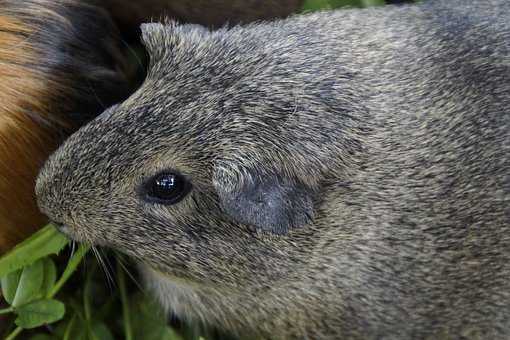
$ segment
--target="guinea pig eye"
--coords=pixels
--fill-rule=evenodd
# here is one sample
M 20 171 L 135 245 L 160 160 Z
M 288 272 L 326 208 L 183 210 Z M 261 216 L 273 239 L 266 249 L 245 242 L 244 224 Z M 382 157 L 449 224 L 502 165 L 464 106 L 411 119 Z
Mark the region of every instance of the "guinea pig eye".
M 146 183 L 146 191 L 148 199 L 162 204 L 174 204 L 182 200 L 191 189 L 191 185 L 182 175 L 170 172 L 162 173 L 154 177 Z

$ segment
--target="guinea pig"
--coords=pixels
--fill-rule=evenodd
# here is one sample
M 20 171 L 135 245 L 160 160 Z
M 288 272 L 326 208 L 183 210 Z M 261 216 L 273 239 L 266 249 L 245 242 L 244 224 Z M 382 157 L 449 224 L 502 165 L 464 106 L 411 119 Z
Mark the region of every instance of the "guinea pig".
M 139 262 L 144 281 L 167 310 L 185 319 L 203 321 L 237 334 L 279 339 L 510 339 L 510 37 L 510 1 L 436 0 L 420 4 L 324 12 L 211 32 L 193 25 L 147 24 L 142 27 L 144 42 L 152 58 L 145 83 L 125 101 L 109 109 L 71 136 L 49 159 L 38 177 L 36 192 L 40 209 L 72 239 L 120 250 Z
M 212 2 L 153 0 L 119 2 L 115 0 L 104 1 L 90 0 L 32 0 L 26 1 L 0 0 L 0 121 L 2 127 L 0 137 L 0 255 L 43 225 L 46 220 L 36 207 L 33 189 L 36 175 L 45 159 L 67 135 L 111 105 L 124 99 L 134 90 L 139 83 L 133 60 L 125 52 L 126 48 L 108 10 L 121 26 L 123 38 L 143 21 L 167 13 L 184 21 L 190 21 L 213 25 L 221 25 L 228 21 L 237 22 L 286 15 L 298 9 L 303 1 L 299 0 L 253 2 L 247 5 L 245 1 L 227 0 Z
M 120 40 L 117 30 L 107 12 L 92 1 L 58 0 L 0 0 L 0 226 L 0 255 L 45 223 L 46 218 L 37 209 L 34 190 L 36 176 L 44 161 L 66 136 L 113 104 L 126 98 L 130 92 L 130 84 L 125 71 L 127 62 L 121 51 Z

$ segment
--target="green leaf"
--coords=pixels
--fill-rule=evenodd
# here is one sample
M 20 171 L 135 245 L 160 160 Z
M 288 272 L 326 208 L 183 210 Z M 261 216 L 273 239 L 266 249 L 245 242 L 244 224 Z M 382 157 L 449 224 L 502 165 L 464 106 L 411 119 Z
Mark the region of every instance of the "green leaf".
M 52 298 L 61 288 L 67 281 L 76 270 L 78 266 L 88 252 L 90 248 L 90 246 L 84 244 L 80 244 L 77 251 L 76 251 L 68 262 L 66 267 L 64 271 L 59 279 L 55 284 L 51 290 L 47 295 L 48 298 Z
M 95 322 L 91 325 L 90 330 L 90 340 L 114 340 L 114 338 L 111 332 L 106 325 L 102 322 Z
M 113 315 L 113 313 L 117 313 L 115 310 L 118 296 L 109 294 L 111 295 L 106 299 L 104 304 L 96 309 L 94 313 L 95 318 L 101 320 L 106 318 L 109 316 Z
M 94 275 L 97 270 L 97 263 L 94 263 L 94 264 L 91 269 L 91 270 L 88 271 L 86 276 L 85 281 L 83 288 L 83 308 L 85 316 L 85 320 L 89 323 L 92 319 L 92 295 L 93 297 L 92 290 L 92 286 L 93 282 L 92 280 Z
M 131 297 L 130 301 L 131 315 L 137 316 L 132 319 L 133 338 L 136 340 L 140 339 L 147 340 L 183 340 L 172 328 L 167 325 L 166 314 L 161 310 L 160 306 L 151 299 L 141 294 Z
M 22 306 L 16 310 L 18 316 L 15 321 L 16 325 L 26 329 L 40 326 L 45 324 L 52 323 L 61 319 L 62 319 L 65 313 L 65 307 L 63 303 L 59 301 L 51 299 L 41 299 Z
M 19 282 L 21 276 L 22 270 L 17 270 L 19 271 L 12 272 L 5 276 L 1 279 L 1 286 L 3 295 L 6 301 L 7 301 L 11 306 L 14 299 Z
M 63 340 L 68 340 L 72 339 L 70 337 L 73 330 L 78 319 L 78 317 L 76 312 L 70 320 L 69 319 L 67 325 L 65 325 L 63 337 Z
M 3 277 L 9 273 L 15 271 L 36 261 L 37 260 L 50 254 L 56 254 L 68 244 L 69 240 L 62 234 L 57 231 L 54 226 L 48 225 L 34 234 L 30 237 L 16 246 L 14 249 L 0 258 L 0 277 Z
M 383 0 L 361 0 L 362 5 L 365 7 L 375 6 L 384 5 L 385 3 L 385 1 Z
M 67 324 L 59 325 L 56 330 L 56 334 L 62 333 L 59 339 L 64 340 L 87 340 L 87 336 L 86 325 L 77 313 L 75 313 L 71 319 L 67 320 Z
M 119 256 L 117 259 L 117 280 L 120 293 L 121 302 L 122 306 L 123 319 L 125 340 L 133 340 L 133 335 L 131 319 L 132 319 L 129 304 L 130 306 L 129 300 L 127 294 L 126 282 L 124 273 L 121 262 L 119 262 L 123 260 Z
M 322 9 L 327 9 L 331 8 L 330 4 L 328 0 L 306 0 L 303 5 L 302 7 L 302 11 L 316 11 Z
M 15 295 L 11 305 L 14 307 L 18 307 L 36 299 L 40 294 L 40 290 L 43 280 L 43 272 L 44 268 L 42 260 L 39 260 L 24 268 L 23 269 L 17 286 Z
M 54 262 L 51 258 L 47 257 L 43 259 L 43 281 L 41 289 L 41 291 L 44 297 L 46 297 L 50 292 L 54 286 L 56 281 L 57 275 L 57 271 L 56 266 Z

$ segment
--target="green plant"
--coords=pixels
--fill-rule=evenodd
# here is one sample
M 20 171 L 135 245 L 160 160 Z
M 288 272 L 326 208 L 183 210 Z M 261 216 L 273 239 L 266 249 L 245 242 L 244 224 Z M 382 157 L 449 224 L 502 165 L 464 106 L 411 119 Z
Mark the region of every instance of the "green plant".
M 159 340 L 182 340 L 178 333 L 168 326 L 165 315 L 154 302 L 136 289 L 129 289 L 122 261 L 117 254 L 115 258 L 116 273 L 114 281 L 99 254 L 96 261 L 86 261 L 86 256 L 92 248 L 84 244 L 79 245 L 76 251 L 72 252 L 68 261 L 62 262 L 62 257 L 55 256 L 65 251 L 69 241 L 50 224 L 18 245 L 11 252 L 0 259 L 0 283 L 5 304 L 0 313 L 10 316 L 5 339 L 10 340 L 14 339 L 22 332 L 28 333 L 32 340 L 109 340 L 117 338 Z M 98 263 L 103 263 L 108 277 L 118 289 L 114 295 L 107 291 L 98 269 Z M 76 269 L 88 263 L 89 268 L 81 273 Z M 49 325 L 53 327 L 40 327 Z M 76 275 L 75 281 L 71 282 Z
M 75 270 L 88 249 L 86 245 L 80 245 L 79 249 L 71 258 L 59 279 L 57 281 L 57 269 L 53 260 L 48 255 L 57 253 L 68 244 L 68 240 L 51 226 L 47 226 L 16 247 L 13 251 L 0 259 L 0 276 L 2 293 L 8 307 L 0 310 L 0 314 L 13 313 L 16 317 L 14 321 L 16 327 L 5 339 L 13 339 L 24 329 L 30 329 L 61 320 L 65 313 L 65 305 L 54 297 Z

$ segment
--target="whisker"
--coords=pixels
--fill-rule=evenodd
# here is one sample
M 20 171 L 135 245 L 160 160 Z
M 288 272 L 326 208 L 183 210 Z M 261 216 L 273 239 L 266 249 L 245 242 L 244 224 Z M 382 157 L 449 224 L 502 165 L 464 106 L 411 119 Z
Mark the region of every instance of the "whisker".
M 111 292 L 112 290 L 113 292 L 113 285 L 114 281 L 113 278 L 105 264 L 100 254 L 95 246 L 92 246 L 91 248 L 102 270 L 106 277 L 108 286 Z
M 73 240 L 71 242 L 71 251 L 69 259 L 70 260 L 73 256 L 75 252 L 76 242 L 77 241 Z
M 83 277 L 85 277 L 87 272 L 87 262 L 88 262 L 85 258 L 82 262 L 82 273 Z M 87 246 L 91 246 L 92 244 L 88 240 L 84 240 L 80 243 L 87 245 Z
M 125 47 L 126 47 L 129 52 L 130 53 L 131 53 L 138 63 L 141 70 L 142 69 L 143 71 L 144 67 L 143 64 L 137 53 L 134 50 L 124 39 L 120 39 L 120 40 Z
M 129 271 L 128 267 L 129 266 L 124 263 L 124 259 L 122 256 L 118 255 L 116 257 L 118 265 L 120 265 L 127 275 L 134 283 L 140 291 L 144 294 L 146 294 L 146 292 L 144 288 L 138 281 L 133 274 Z
M 99 105 L 105 110 L 107 107 L 101 100 L 97 93 L 88 79 L 84 79 L 86 80 L 86 84 L 88 87 L 92 92 Z
M 110 275 L 112 282 L 112 286 L 110 286 L 111 291 L 113 291 L 113 287 L 114 289 L 116 285 L 116 281 L 114 278 L 114 274 L 111 273 L 115 273 L 114 268 L 111 263 L 109 259 L 109 256 L 103 252 L 105 250 L 101 248 L 98 248 L 98 253 L 103 255 L 101 257 L 101 258 L 103 262 L 108 273 L 110 273 Z

